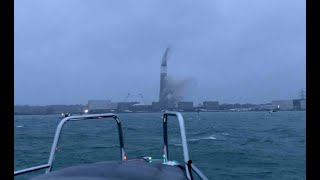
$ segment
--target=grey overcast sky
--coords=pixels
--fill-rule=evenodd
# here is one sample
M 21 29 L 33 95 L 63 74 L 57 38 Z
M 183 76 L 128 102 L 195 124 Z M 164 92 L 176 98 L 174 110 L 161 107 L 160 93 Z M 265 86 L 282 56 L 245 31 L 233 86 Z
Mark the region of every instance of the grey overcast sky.
M 86 104 L 88 99 L 109 99 L 113 101 L 122 101 L 128 93 L 134 94 L 142 93 L 147 104 L 158 100 L 161 57 L 168 44 L 172 49 L 168 62 L 168 74 L 178 80 L 191 77 L 196 83 L 185 94 L 185 100 L 191 100 L 197 103 L 207 100 L 217 100 L 221 103 L 266 103 L 276 99 L 290 99 L 297 98 L 299 89 L 306 87 L 306 1 L 300 0 L 134 0 L 14 0 L 14 97 L 16 105 Z

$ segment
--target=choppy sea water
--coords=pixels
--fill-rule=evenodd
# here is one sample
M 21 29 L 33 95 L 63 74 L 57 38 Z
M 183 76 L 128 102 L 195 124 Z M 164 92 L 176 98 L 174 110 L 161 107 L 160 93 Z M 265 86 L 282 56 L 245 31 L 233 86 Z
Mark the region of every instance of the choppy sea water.
M 302 111 L 295 112 L 277 112 L 273 113 L 263 112 L 217 112 L 193 113 L 183 113 L 186 129 L 190 158 L 199 169 L 210 179 L 226 180 L 231 179 L 243 180 L 270 179 L 306 179 L 306 113 Z M 116 124 L 113 119 L 100 119 L 94 120 L 69 122 L 64 126 L 55 159 L 53 170 L 78 164 L 112 160 L 116 160 L 120 158 L 117 129 Z M 14 169 L 18 170 L 47 163 L 55 131 L 60 119 L 55 115 L 44 115 L 24 116 L 20 115 L 14 117 Z M 162 113 L 138 113 L 136 114 L 119 114 L 123 128 L 126 155 L 128 159 L 149 156 L 161 159 L 163 154 Z M 168 131 L 169 135 L 169 157 L 179 161 L 183 159 L 178 123 L 174 117 L 169 117 Z M 16 179 L 26 179 L 41 174 L 44 170 L 14 177 Z

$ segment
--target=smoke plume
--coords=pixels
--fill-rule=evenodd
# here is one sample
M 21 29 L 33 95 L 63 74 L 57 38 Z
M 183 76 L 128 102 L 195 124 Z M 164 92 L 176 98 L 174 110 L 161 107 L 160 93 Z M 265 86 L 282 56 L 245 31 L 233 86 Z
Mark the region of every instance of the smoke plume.
M 191 93 L 194 88 L 196 85 L 197 84 L 195 79 L 191 78 L 186 78 L 182 80 L 178 80 L 171 78 L 173 77 L 168 76 L 167 81 L 167 90 L 166 88 L 167 94 L 167 100 L 171 102 L 176 103 L 180 101 L 182 101 L 187 97 L 189 93 Z

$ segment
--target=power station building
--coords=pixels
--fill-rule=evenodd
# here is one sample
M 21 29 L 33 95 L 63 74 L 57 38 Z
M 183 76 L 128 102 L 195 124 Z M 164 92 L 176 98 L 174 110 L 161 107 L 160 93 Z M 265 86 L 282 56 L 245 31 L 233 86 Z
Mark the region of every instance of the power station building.
M 178 102 L 178 109 L 181 110 L 186 111 L 190 111 L 194 110 L 193 102 Z
M 217 101 L 204 101 L 203 104 L 203 108 L 207 110 L 219 110 L 219 102 Z
M 133 109 L 133 105 L 138 104 L 140 103 L 138 102 L 119 102 L 117 107 L 118 111 L 129 111 L 127 110 L 131 111 Z
M 280 109 L 278 110 L 285 110 L 283 111 L 288 110 L 292 110 L 293 108 L 293 100 L 274 100 L 273 102 L 272 100 L 272 105 L 276 106 L 276 107 Z
M 305 100 L 301 100 L 300 103 L 300 109 L 302 110 L 306 110 L 306 100 L 304 99 Z
M 259 110 L 270 110 L 277 109 L 277 105 L 267 104 L 262 104 L 259 106 Z
M 293 102 L 293 110 L 305 110 L 306 108 L 306 99 L 294 99 Z
M 87 106 L 89 111 L 98 111 L 100 112 L 102 110 L 115 110 L 117 107 L 117 103 L 111 102 L 111 100 L 89 100 Z

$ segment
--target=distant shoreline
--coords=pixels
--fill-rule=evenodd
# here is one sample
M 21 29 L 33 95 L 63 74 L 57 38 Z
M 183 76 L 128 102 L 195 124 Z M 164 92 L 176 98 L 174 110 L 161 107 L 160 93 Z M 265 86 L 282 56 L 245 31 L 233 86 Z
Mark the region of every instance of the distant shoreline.
M 216 112 L 214 113 L 225 112 L 234 112 L 232 113 L 241 112 L 270 112 L 267 110 L 260 110 L 242 111 L 236 111 L 224 110 L 221 110 L 217 111 L 203 111 L 199 112 L 199 114 L 206 113 L 211 113 Z M 160 112 L 100 112 L 103 113 L 107 113 L 124 114 L 134 114 L 151 113 L 164 113 L 159 111 Z M 14 113 L 14 115 L 47 115 L 54 115 L 61 116 L 61 114 L 53 113 L 55 114 L 47 114 L 25 113 Z M 283 110 L 278 112 L 292 112 L 303 111 L 307 111 L 305 110 Z M 194 113 L 198 114 L 198 112 L 196 111 L 179 111 L 177 112 L 186 113 Z M 83 114 L 85 113 L 75 113 L 72 115 L 78 115 Z M 91 114 L 95 114 L 95 113 L 88 113 Z M 96 114 L 100 114 L 101 113 L 97 113 Z

